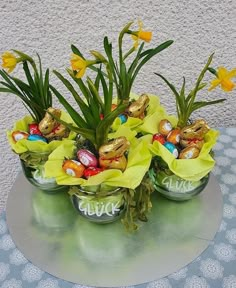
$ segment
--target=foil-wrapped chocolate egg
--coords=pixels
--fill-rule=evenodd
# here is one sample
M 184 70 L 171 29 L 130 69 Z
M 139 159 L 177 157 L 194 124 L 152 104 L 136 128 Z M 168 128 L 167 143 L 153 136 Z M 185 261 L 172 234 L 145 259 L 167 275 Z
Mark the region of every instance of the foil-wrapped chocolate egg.
M 32 141 L 42 141 L 47 143 L 47 139 L 44 137 L 37 134 L 32 134 L 28 136 L 27 140 Z
M 67 174 L 74 177 L 78 178 L 82 177 L 85 169 L 84 165 L 79 162 L 80 161 L 72 160 L 65 160 L 63 163 L 62 168 L 65 172 Z
M 116 104 L 112 104 L 111 109 L 111 111 L 115 110 L 117 107 L 117 105 Z
M 118 115 L 119 120 L 120 118 L 121 124 L 122 124 L 126 122 L 127 122 L 127 117 L 123 114 L 119 114 L 121 115 Z
M 28 133 L 20 131 L 14 131 L 12 134 L 13 141 L 16 142 L 23 139 L 27 139 L 29 135 Z
M 179 143 L 180 141 L 180 129 L 178 128 L 171 130 L 167 136 L 167 141 L 168 141 L 174 144 L 175 145 Z
M 158 133 L 157 133 L 155 134 L 154 134 L 152 139 L 152 143 L 156 141 L 162 144 L 164 144 L 166 142 L 165 138 L 162 134 Z
M 188 146 L 190 147 L 187 147 L 180 152 L 179 158 L 182 159 L 192 159 L 197 158 L 200 152 L 200 151 L 197 147 L 193 146 Z
M 85 166 L 88 167 L 97 167 L 98 165 L 98 161 L 94 154 L 88 150 L 84 149 L 80 149 L 77 153 L 78 160 Z
M 88 179 L 90 177 L 96 175 L 101 172 L 105 170 L 104 169 L 96 167 L 89 167 L 85 169 L 83 175 L 84 177 Z
M 38 124 L 34 123 L 30 124 L 29 125 L 29 133 L 32 134 L 36 134 L 42 136 L 42 134 L 40 130 L 39 129 Z
M 162 119 L 159 124 L 158 127 L 158 129 L 159 133 L 160 133 L 165 136 L 167 136 L 172 129 L 172 126 L 170 122 L 166 119 Z
M 164 145 L 175 158 L 178 158 L 178 154 L 179 154 L 177 149 L 175 145 L 173 143 L 169 142 L 165 142 Z

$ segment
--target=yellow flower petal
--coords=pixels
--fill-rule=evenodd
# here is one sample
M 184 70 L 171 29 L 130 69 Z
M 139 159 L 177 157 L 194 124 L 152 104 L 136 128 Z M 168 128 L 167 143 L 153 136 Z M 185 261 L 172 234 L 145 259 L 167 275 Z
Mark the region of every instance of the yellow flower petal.
M 231 79 L 232 78 L 236 76 L 236 69 L 229 71 L 225 68 L 223 67 L 219 67 L 217 73 L 217 78 L 215 79 L 211 82 L 211 86 L 208 90 L 210 91 L 216 87 L 216 86 L 221 85 L 222 90 L 229 92 L 233 90 L 235 86 L 235 83 L 232 82 Z
M 152 32 L 148 31 L 140 31 L 138 34 L 138 38 L 145 41 L 146 42 L 150 42 L 152 38 Z
M 11 73 L 14 69 L 15 68 L 18 61 L 16 57 L 11 53 L 7 51 L 3 53 L 2 58 L 2 67 L 6 69 L 8 69 L 8 73 Z
M 72 54 L 70 62 L 71 62 L 71 66 L 73 70 L 77 72 L 76 77 L 77 78 L 82 78 L 85 73 L 86 69 L 88 65 L 88 62 L 81 57 L 75 54 Z

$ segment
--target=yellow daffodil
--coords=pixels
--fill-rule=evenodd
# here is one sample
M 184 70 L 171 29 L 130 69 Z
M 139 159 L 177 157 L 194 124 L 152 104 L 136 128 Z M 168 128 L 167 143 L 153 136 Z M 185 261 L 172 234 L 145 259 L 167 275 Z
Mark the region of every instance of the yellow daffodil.
M 73 70 L 77 71 L 77 73 L 75 77 L 78 78 L 82 78 L 85 72 L 88 65 L 87 66 L 87 61 L 85 60 L 81 57 L 75 54 L 72 54 L 70 62 L 71 62 L 71 66 Z
M 8 69 L 8 71 L 6 72 L 11 73 L 13 71 L 16 66 L 16 65 L 20 60 L 20 58 L 16 58 L 15 55 L 7 51 L 2 54 L 2 67 L 6 69 Z
M 152 32 L 148 31 L 143 31 L 142 28 L 143 30 L 143 25 L 142 21 L 139 20 L 138 22 L 139 30 L 137 31 L 133 31 L 132 33 L 132 37 L 134 41 L 134 45 L 135 49 L 137 48 L 139 44 L 139 40 L 144 40 L 146 42 L 150 42 L 152 38 Z
M 231 80 L 231 78 L 236 77 L 236 69 L 229 71 L 225 68 L 223 67 L 219 67 L 217 73 L 217 78 L 213 80 L 212 79 L 211 86 L 209 89 L 209 91 L 213 90 L 215 88 L 219 85 L 221 85 L 221 87 L 224 91 L 228 92 L 233 90 L 235 86 L 235 82 L 234 84 Z

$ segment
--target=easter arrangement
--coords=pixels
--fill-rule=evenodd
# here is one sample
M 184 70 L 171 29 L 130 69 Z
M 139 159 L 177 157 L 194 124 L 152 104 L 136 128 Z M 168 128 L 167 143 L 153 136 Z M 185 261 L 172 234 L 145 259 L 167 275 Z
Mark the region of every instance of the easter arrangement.
M 142 222 L 147 222 L 149 213 L 152 213 L 151 193 L 159 193 L 171 201 L 183 201 L 190 200 L 205 189 L 215 162 L 212 150 L 216 143 L 219 132 L 209 127 L 206 119 L 196 119 L 194 112 L 208 105 L 222 104 L 226 99 L 220 98 L 207 101 L 200 99 L 198 92 L 203 90 L 210 95 L 211 90 L 222 88 L 223 93 L 232 91 L 235 86 L 231 79 L 236 76 L 236 69 L 228 71 L 225 67 L 214 68 L 212 63 L 214 54 L 210 55 L 190 91 L 185 90 L 185 76 L 178 90 L 168 79 L 153 68 L 157 81 L 165 82 L 176 105 L 176 115 L 169 115 L 158 96 L 149 94 L 145 91 L 139 96 L 132 91 L 137 76 L 144 65 L 151 59 L 161 53 L 166 53 L 174 41 L 170 40 L 145 50 L 144 46 L 152 40 L 152 32 L 143 30 L 143 25 L 139 20 L 137 29 L 132 21 L 119 32 L 117 43 L 111 43 L 106 36 L 103 41 L 103 51 L 90 50 L 91 58 L 86 59 L 77 46 L 71 45 L 72 53 L 69 68 L 64 72 L 44 70 L 40 56 L 32 57 L 18 50 L 3 53 L 0 74 L 0 93 L 15 94 L 21 101 L 29 114 L 17 121 L 7 133 L 8 140 L 11 148 L 19 157 L 25 177 L 35 186 L 51 195 L 67 190 L 71 203 L 71 209 L 75 209 L 81 216 L 92 222 L 105 224 L 120 220 L 127 231 L 132 232 L 138 229 Z M 13 71 L 16 67 L 23 68 L 24 80 L 17 78 Z M 61 87 L 56 87 L 51 84 L 51 77 L 58 78 Z M 130 48 L 126 51 L 123 44 L 124 38 L 130 38 Z M 61 102 L 62 109 L 56 107 L 55 101 Z M 212 78 L 210 83 L 204 81 L 208 77 Z M 62 92 L 61 86 L 66 89 L 67 93 Z M 69 100 L 73 98 L 73 105 Z

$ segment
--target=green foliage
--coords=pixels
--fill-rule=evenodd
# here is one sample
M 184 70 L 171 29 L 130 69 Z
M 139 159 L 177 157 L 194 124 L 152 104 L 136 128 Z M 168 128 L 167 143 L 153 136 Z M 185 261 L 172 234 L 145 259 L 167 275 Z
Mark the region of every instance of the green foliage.
M 43 74 L 41 60 L 39 55 L 37 55 L 39 62 L 38 67 L 32 58 L 26 54 L 16 50 L 12 50 L 20 56 L 27 82 L 21 80 L 8 74 L 5 70 L 0 70 L 0 75 L 2 79 L 0 82 L 1 86 L 0 88 L 0 92 L 8 93 L 13 94 L 19 97 L 22 101 L 24 105 L 29 112 L 33 118 L 35 122 L 39 123 L 45 115 L 45 110 L 52 106 L 52 97 L 51 92 L 49 89 L 49 69 L 46 70 L 45 74 Z M 30 70 L 29 63 L 32 68 Z
M 198 91 L 199 91 L 204 88 L 207 84 L 202 82 L 206 72 L 210 70 L 209 65 L 211 64 L 212 60 L 214 54 L 211 54 L 206 64 L 200 74 L 196 82 L 195 86 L 186 96 L 185 92 L 185 77 L 183 77 L 183 83 L 180 92 L 178 92 L 174 85 L 169 82 L 165 77 L 158 73 L 154 73 L 158 76 L 167 84 L 173 93 L 175 97 L 177 114 L 178 118 L 178 122 L 177 126 L 181 128 L 186 126 L 188 121 L 189 120 L 192 113 L 197 110 L 201 108 L 206 106 L 220 103 L 226 100 L 227 99 L 220 99 L 212 101 L 195 101 Z

